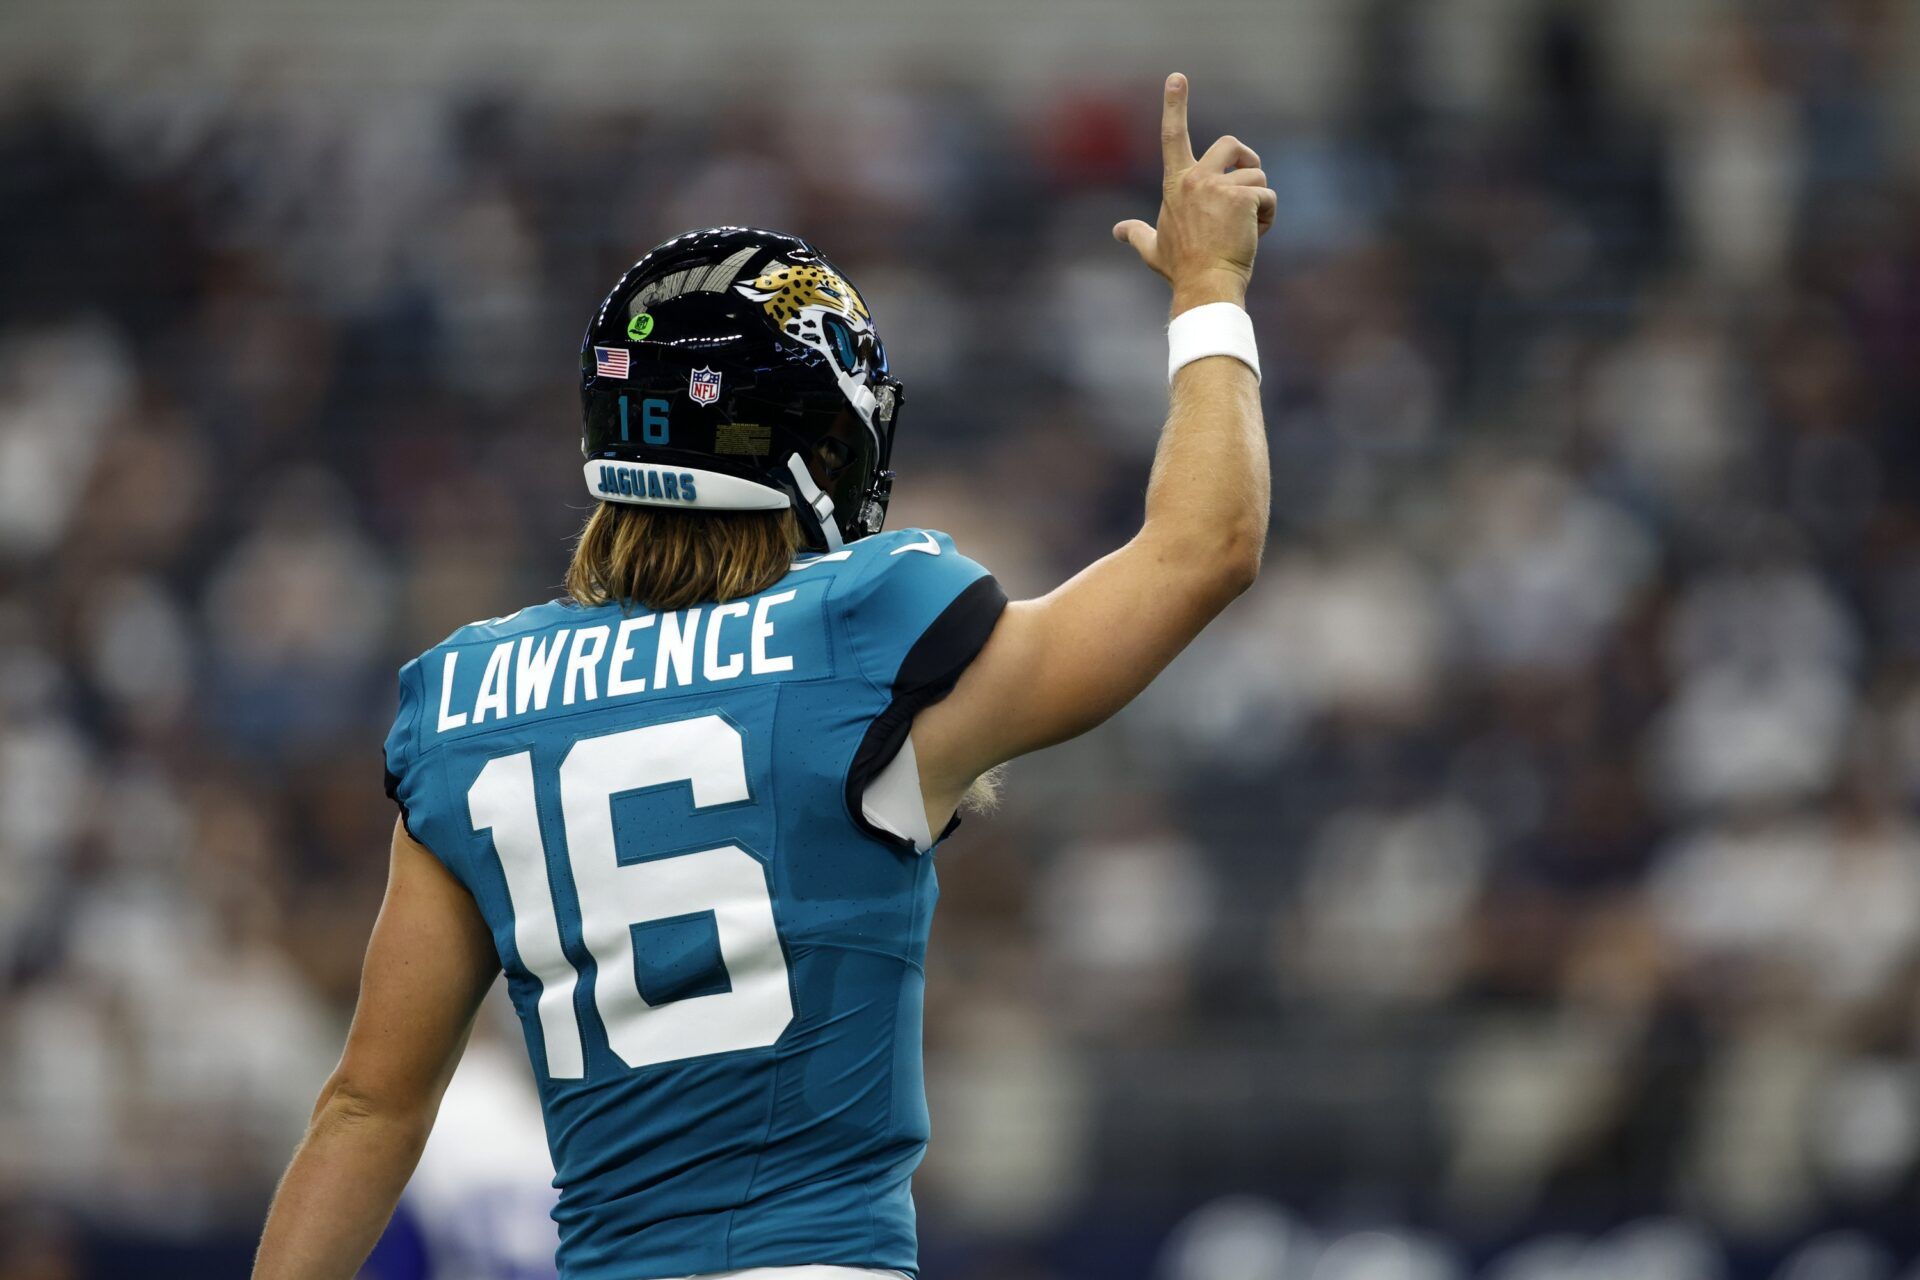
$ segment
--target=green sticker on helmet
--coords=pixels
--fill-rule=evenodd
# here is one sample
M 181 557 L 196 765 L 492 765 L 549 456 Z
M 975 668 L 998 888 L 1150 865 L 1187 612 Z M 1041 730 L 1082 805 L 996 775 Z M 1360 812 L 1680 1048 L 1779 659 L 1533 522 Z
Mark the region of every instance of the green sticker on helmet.
M 654 326 L 654 321 L 650 313 L 643 312 L 631 318 L 627 327 L 627 335 L 630 341 L 640 341 L 646 339 L 650 334 Z

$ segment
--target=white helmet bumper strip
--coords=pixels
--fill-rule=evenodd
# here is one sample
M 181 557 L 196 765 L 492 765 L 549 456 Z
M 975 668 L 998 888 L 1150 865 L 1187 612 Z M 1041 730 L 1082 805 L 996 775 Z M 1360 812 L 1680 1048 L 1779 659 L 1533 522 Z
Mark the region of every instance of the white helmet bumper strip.
M 799 453 L 789 454 L 788 469 L 793 476 L 800 494 L 814 515 L 823 535 L 829 553 L 840 551 L 843 543 L 834 515 L 833 502 L 817 485 Z
M 793 504 L 789 495 L 783 490 L 728 474 L 687 467 L 671 467 L 617 460 L 599 459 L 586 461 L 583 472 L 589 492 L 598 499 L 621 503 L 705 510 L 785 510 Z

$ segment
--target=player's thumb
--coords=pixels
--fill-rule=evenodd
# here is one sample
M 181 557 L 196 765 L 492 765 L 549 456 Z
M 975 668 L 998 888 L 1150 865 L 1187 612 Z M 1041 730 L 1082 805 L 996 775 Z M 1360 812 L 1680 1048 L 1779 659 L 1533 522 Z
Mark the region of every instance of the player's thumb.
M 1151 256 L 1156 237 L 1154 229 L 1142 220 L 1136 219 L 1128 219 L 1117 223 L 1111 231 L 1116 240 L 1135 249 L 1143 259 L 1151 263 Z

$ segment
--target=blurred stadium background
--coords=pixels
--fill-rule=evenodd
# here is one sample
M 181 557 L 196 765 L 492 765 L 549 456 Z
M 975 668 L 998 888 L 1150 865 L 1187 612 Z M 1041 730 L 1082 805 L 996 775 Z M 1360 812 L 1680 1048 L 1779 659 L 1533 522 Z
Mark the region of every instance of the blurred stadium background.
M 460 623 L 552 595 L 584 503 L 575 459 L 577 334 L 608 282 L 653 241 L 698 223 L 767 223 L 816 238 L 863 284 L 908 387 L 895 523 L 943 526 L 1018 593 L 1041 591 L 1131 529 L 1163 401 L 1162 292 L 1106 229 L 1152 207 L 1159 76 L 1194 76 L 1197 136 L 1234 130 L 1260 150 L 1283 202 L 1255 284 L 1276 477 L 1274 538 L 1265 578 L 1142 702 L 1092 738 L 1013 767 L 1003 809 L 949 846 L 931 977 L 929 1061 L 936 1139 L 919 1186 L 929 1280 L 1909 1280 L 1920 1256 L 1920 434 L 1920 7 L 1908 0 L 1303 0 L 595 3 L 17 0 L 0 8 L 0 1274 L 13 1280 L 242 1275 L 260 1211 L 341 1039 L 392 823 L 378 764 L 398 663 Z

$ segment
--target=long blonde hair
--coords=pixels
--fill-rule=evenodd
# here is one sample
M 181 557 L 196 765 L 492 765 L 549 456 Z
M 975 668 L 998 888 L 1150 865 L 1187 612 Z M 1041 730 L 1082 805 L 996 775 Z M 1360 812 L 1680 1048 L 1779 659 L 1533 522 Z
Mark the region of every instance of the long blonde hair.
M 582 605 L 597 606 L 612 602 L 635 603 L 657 612 L 750 596 L 781 579 L 803 541 L 798 520 L 791 510 L 776 512 L 696 511 L 601 502 L 588 518 L 576 542 L 564 584 L 570 596 Z

